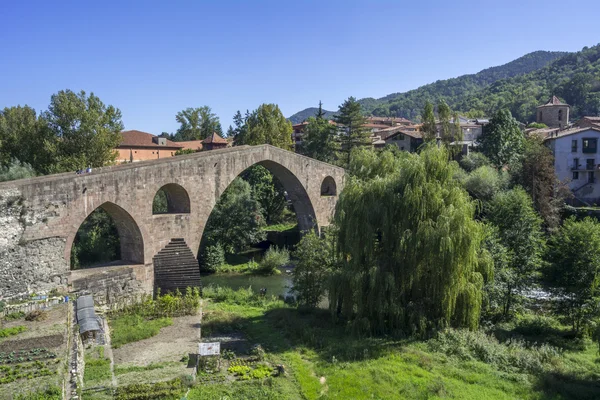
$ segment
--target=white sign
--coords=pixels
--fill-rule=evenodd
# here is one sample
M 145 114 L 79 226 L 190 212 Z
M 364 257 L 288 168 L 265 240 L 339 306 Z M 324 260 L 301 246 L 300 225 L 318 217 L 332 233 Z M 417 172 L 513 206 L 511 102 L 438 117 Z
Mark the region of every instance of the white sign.
M 202 356 L 219 355 L 220 353 L 220 342 L 214 342 L 212 343 L 199 343 L 199 355 Z

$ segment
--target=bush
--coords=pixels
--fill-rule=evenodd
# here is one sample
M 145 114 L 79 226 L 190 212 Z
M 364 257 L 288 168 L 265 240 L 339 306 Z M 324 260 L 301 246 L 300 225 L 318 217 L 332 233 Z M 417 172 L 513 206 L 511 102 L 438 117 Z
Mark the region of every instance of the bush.
M 200 303 L 200 289 L 188 287 L 183 295 L 177 290 L 172 294 L 161 295 L 159 290 L 154 300 L 151 296 L 144 296 L 140 302 L 126 307 L 113 313 L 113 315 L 136 315 L 150 319 L 162 317 L 167 317 L 189 315 L 195 315 L 198 311 Z
M 32 166 L 26 163 L 21 163 L 19 160 L 13 159 L 9 165 L 0 168 L 0 182 L 35 177 L 36 173 Z
M 477 360 L 490 364 L 503 371 L 510 372 L 519 372 L 538 373 L 555 368 L 562 360 L 562 354 L 559 349 L 548 345 L 534 346 L 528 346 L 526 342 L 521 340 L 512 340 L 508 343 L 501 343 L 495 338 L 479 331 L 447 329 L 438 333 L 437 337 L 428 341 L 428 346 L 431 350 L 457 357 L 463 360 Z
M 280 268 L 288 264 L 290 260 L 289 251 L 286 249 L 279 249 L 274 247 L 270 247 L 266 252 L 263 258 L 260 263 L 260 267 L 257 272 L 262 274 L 269 275 L 280 273 L 279 268 Z
M 25 394 L 18 394 L 13 398 L 16 400 L 63 400 L 62 391 L 61 387 L 52 386 L 51 387 L 33 392 Z
M 210 272 L 215 272 L 221 265 L 225 264 L 225 255 L 224 250 L 221 244 L 218 242 L 213 245 L 208 245 L 204 250 L 202 258 L 202 267 L 203 271 Z
M 179 398 L 183 394 L 184 386 L 180 378 L 169 381 L 150 384 L 136 384 L 125 386 L 120 386 L 116 389 L 115 398 L 117 400 L 145 400 L 164 399 Z
M 472 152 L 467 156 L 462 158 L 459 163 L 460 165 L 465 171 L 470 172 L 475 170 L 483 166 L 488 166 L 491 164 L 488 158 L 484 154 L 477 152 Z
M 246 289 L 242 288 L 235 290 L 231 289 L 233 288 L 210 285 L 203 289 L 203 297 L 218 302 L 222 302 L 231 304 L 244 305 L 259 307 L 281 306 L 282 302 L 278 300 L 273 296 L 267 297 L 258 295 L 254 293 L 251 287 Z

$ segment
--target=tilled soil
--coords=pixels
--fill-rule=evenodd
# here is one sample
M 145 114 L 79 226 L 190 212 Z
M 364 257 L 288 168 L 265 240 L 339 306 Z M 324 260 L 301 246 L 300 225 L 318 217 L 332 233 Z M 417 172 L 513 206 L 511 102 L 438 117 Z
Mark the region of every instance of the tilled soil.
M 64 334 L 56 334 L 54 335 L 44 336 L 25 339 L 11 340 L 4 341 L 0 343 L 0 352 L 8 352 L 20 350 L 27 350 L 37 348 L 46 348 L 50 349 L 58 347 L 63 344 L 65 339 Z

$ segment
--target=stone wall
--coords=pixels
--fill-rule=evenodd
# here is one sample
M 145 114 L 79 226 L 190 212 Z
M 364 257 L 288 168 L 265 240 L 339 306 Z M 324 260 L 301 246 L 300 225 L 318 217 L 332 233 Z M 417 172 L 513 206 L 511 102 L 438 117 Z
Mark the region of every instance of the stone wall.
M 48 293 L 52 288 L 66 287 L 69 270 L 64 255 L 65 239 L 57 237 L 48 237 L 36 240 L 26 241 L 23 237 L 26 227 L 40 223 L 50 217 L 53 211 L 49 208 L 35 210 L 26 207 L 23 197 L 18 189 L 0 190 L 0 300 L 20 297 L 33 293 Z

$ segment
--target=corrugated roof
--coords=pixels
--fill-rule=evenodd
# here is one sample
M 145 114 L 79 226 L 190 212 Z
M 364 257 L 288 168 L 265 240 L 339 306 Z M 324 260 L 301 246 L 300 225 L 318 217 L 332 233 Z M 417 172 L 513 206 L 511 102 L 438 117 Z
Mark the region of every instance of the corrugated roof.
M 158 145 L 158 137 L 154 135 L 149 133 L 136 130 L 130 130 L 128 131 L 122 131 L 121 134 L 123 138 L 119 146 L 117 147 L 137 147 L 160 148 L 168 148 L 179 149 L 183 147 L 178 144 L 170 140 L 166 139 L 166 145 Z

